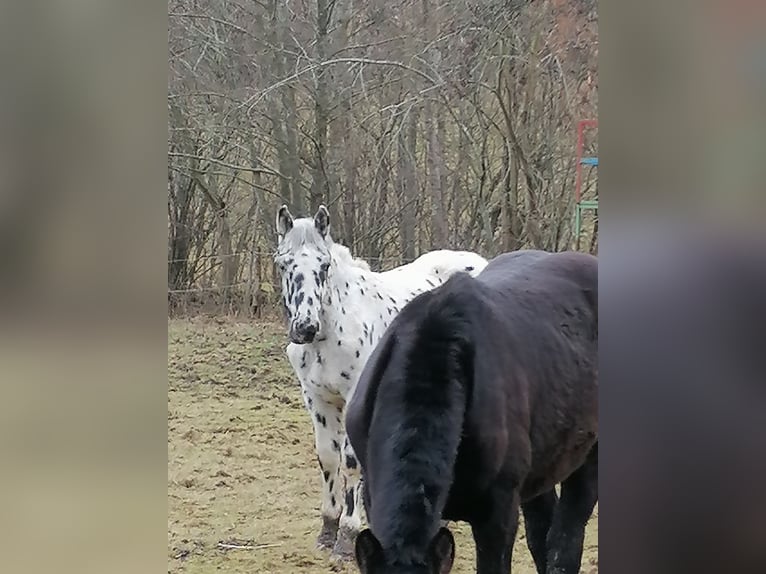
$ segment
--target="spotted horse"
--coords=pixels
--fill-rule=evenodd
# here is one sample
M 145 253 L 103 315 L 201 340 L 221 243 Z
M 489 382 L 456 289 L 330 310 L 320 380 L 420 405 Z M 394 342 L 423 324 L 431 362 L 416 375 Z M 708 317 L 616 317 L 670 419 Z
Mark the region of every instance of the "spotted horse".
M 278 243 L 275 261 L 280 273 L 283 300 L 289 325 L 288 358 L 300 382 L 304 401 L 314 427 L 316 452 L 323 480 L 321 507 L 322 525 L 316 544 L 321 548 L 330 549 L 332 558 L 338 561 L 353 560 L 355 537 L 366 521 L 362 501 L 360 469 L 343 427 L 346 401 L 355 385 L 367 359 L 397 313 L 412 298 L 441 284 L 453 274 L 460 271 L 476 275 L 487 265 L 486 259 L 472 252 L 445 250 L 432 251 L 407 264 L 385 272 L 373 272 L 364 261 L 353 257 L 348 248 L 333 241 L 330 234 L 330 216 L 325 206 L 320 206 L 314 217 L 293 218 L 286 205 L 277 211 L 276 224 Z

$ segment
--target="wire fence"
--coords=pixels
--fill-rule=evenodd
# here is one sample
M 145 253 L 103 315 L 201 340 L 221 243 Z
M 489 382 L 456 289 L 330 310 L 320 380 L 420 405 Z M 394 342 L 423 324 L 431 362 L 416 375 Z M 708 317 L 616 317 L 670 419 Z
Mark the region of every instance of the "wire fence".
M 225 255 L 207 251 L 194 254 L 184 258 L 168 258 L 168 312 L 170 316 L 197 315 L 229 315 L 253 317 L 279 316 L 283 314 L 280 279 L 274 261 L 274 250 L 258 249 L 233 252 Z M 373 271 L 385 271 L 412 262 L 417 258 L 377 255 L 355 256 L 367 263 Z M 597 253 L 598 222 L 597 217 L 583 240 L 583 249 L 592 253 Z M 224 273 L 225 264 L 234 258 L 233 267 Z
M 235 289 L 235 288 L 251 286 L 252 282 L 247 281 L 245 282 L 241 282 L 228 285 L 203 287 L 196 287 L 180 289 L 168 289 L 169 294 L 195 293 L 214 292 Z M 271 285 L 275 287 L 275 284 Z
M 271 315 L 281 315 L 281 284 L 273 261 L 274 251 L 241 251 L 228 254 L 202 253 L 183 258 L 168 258 L 168 316 L 203 315 L 242 315 L 250 317 L 261 317 Z M 355 258 L 364 260 L 374 271 L 385 271 L 415 260 L 406 258 L 374 255 Z M 232 282 L 223 282 L 221 269 L 226 259 L 239 258 L 234 274 L 235 278 Z M 187 274 L 182 279 L 170 280 L 174 266 L 176 271 Z M 202 261 L 211 262 L 202 271 L 198 268 Z
M 269 251 L 262 250 L 258 251 L 242 251 L 226 254 L 204 253 L 185 258 L 167 259 L 168 264 L 179 262 L 186 262 L 210 259 L 221 258 L 247 256 L 253 256 L 259 259 L 271 261 L 275 254 L 275 251 Z M 361 259 L 367 262 L 386 263 L 396 266 L 412 262 L 415 259 L 407 259 L 402 257 L 388 256 L 363 256 L 353 255 L 357 259 Z

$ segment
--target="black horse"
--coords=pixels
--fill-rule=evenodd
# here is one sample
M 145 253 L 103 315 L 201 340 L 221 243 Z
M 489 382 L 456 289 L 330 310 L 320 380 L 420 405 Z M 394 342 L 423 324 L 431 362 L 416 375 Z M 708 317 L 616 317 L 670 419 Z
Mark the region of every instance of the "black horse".
M 361 532 L 356 541 L 356 559 L 363 574 L 447 574 L 454 560 L 454 541 L 448 529 L 439 526 L 441 520 L 469 521 L 475 539 L 478 574 L 509 574 L 520 505 L 525 519 L 529 547 L 539 573 L 574 574 L 580 569 L 585 526 L 597 501 L 597 339 L 597 260 L 592 256 L 572 252 L 555 254 L 538 251 L 521 251 L 497 256 L 476 279 L 462 273 L 412 300 L 398 315 L 368 361 L 346 412 L 347 434 L 359 458 L 365 482 L 364 497 L 371 529 Z M 560 500 L 553 488 L 562 483 Z

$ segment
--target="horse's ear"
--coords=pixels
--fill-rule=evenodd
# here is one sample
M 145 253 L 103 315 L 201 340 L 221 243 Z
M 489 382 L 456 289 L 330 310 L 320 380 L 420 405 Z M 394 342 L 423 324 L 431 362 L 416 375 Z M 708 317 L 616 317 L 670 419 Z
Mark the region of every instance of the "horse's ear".
M 327 209 L 324 205 L 320 205 L 316 214 L 314 218 L 314 223 L 317 230 L 323 238 L 326 237 L 330 227 L 330 218 L 329 213 Z
M 374 572 L 374 566 L 382 560 L 383 552 L 381 545 L 370 529 L 365 529 L 357 535 L 355 543 L 355 557 L 361 574 L 369 574 Z
M 434 566 L 434 572 L 438 574 L 449 574 L 453 566 L 455 554 L 455 546 L 454 539 L 448 528 L 441 527 L 433 539 L 429 549 L 429 555 Z
M 286 205 L 282 205 L 279 209 L 276 218 L 276 229 L 279 236 L 283 236 L 292 229 L 293 225 L 293 218 L 288 209 Z

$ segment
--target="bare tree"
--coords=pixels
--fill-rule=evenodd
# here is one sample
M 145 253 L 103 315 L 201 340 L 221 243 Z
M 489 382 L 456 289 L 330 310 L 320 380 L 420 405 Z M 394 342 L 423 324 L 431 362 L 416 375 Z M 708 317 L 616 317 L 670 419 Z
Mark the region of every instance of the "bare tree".
M 217 0 L 169 1 L 168 153 L 168 288 L 175 297 L 204 289 L 221 303 L 273 299 L 273 211 L 283 202 L 303 216 L 322 202 L 331 206 L 335 234 L 381 269 L 414 259 L 423 250 L 448 246 L 481 251 L 486 256 L 527 246 L 558 250 L 571 247 L 576 121 L 597 115 L 597 69 L 598 43 L 596 7 L 592 0 L 449 2 L 445 0 L 360 1 L 356 0 L 320 0 L 304 2 Z

